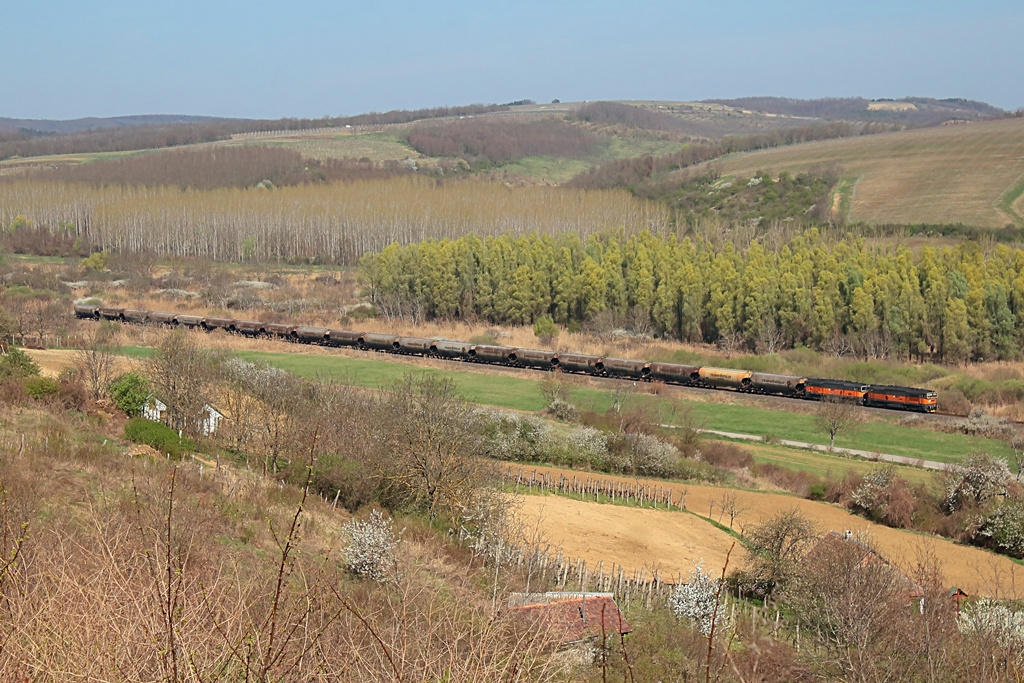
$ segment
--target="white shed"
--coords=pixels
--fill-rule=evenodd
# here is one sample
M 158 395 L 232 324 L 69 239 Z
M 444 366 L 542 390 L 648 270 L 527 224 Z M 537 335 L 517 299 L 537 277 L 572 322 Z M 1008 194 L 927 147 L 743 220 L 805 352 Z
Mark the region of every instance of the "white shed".
M 168 407 L 156 397 L 151 395 L 147 400 L 142 410 L 142 417 L 151 420 L 159 422 L 163 422 Z
M 218 430 L 221 421 L 226 416 L 218 410 L 209 404 L 205 404 L 203 410 L 203 416 L 199 424 L 199 432 L 205 436 L 209 436 Z M 159 422 L 166 422 L 167 406 L 152 394 L 147 400 L 142 411 L 142 417 Z

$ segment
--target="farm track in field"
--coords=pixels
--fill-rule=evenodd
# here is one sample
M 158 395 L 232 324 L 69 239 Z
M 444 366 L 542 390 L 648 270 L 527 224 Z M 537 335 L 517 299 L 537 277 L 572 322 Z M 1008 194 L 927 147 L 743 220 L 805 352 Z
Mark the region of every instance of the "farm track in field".
M 1024 224 L 1024 218 L 1003 200 L 1024 182 L 1024 119 L 1008 119 L 937 127 L 809 143 L 736 155 L 714 163 L 723 175 L 749 176 L 758 171 L 799 173 L 821 164 L 840 164 L 847 189 L 841 203 L 850 207 L 846 219 L 854 222 L 919 224 L 923 223 L 946 224 L 961 223 L 972 226 L 1000 228 L 1010 223 Z

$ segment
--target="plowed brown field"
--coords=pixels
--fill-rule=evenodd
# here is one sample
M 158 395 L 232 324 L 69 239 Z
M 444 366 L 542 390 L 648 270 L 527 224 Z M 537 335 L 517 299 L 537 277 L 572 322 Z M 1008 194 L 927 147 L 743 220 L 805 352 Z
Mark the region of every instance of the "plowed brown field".
M 685 574 L 692 570 L 692 562 L 703 559 L 705 567 L 720 568 L 733 538 L 714 526 L 685 512 L 645 509 L 580 501 L 553 495 L 522 495 L 521 499 L 523 520 L 531 526 L 539 520 L 549 542 L 569 556 L 584 558 L 592 566 L 603 560 L 607 568 L 614 562 L 629 570 L 656 567 L 666 575 Z M 813 520 L 823 530 L 868 532 L 873 546 L 884 556 L 909 570 L 924 552 L 932 552 L 939 562 L 947 584 L 959 586 L 970 595 L 992 595 L 1017 598 L 1024 597 L 1024 568 L 1008 558 L 976 548 L 956 544 L 948 540 L 875 525 L 836 506 L 802 499 L 779 493 L 738 491 L 738 502 L 747 510 L 737 519 L 736 528 L 757 523 L 779 512 L 796 508 Z M 712 502 L 716 502 L 714 518 L 718 519 L 718 501 L 732 489 L 692 484 L 674 484 L 676 498 L 684 487 L 687 491 L 687 509 L 706 517 Z M 579 472 L 531 466 L 525 472 L 560 474 L 581 476 Z M 742 553 L 737 549 L 729 563 L 731 567 L 742 566 Z M 635 479 L 589 474 L 590 478 L 606 478 L 633 483 Z M 655 486 L 666 482 L 648 481 Z

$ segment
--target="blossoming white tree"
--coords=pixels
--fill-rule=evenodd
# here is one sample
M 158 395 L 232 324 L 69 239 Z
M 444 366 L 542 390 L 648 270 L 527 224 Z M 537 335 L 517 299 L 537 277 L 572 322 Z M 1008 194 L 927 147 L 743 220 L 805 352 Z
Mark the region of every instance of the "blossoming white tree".
M 711 635 L 712 625 L 716 631 L 728 627 L 731 619 L 720 604 L 721 592 L 721 579 L 714 577 L 710 572 L 704 573 L 703 560 L 699 560 L 688 576 L 688 581 L 676 586 L 669 598 L 669 605 L 676 617 L 690 619 L 705 636 Z

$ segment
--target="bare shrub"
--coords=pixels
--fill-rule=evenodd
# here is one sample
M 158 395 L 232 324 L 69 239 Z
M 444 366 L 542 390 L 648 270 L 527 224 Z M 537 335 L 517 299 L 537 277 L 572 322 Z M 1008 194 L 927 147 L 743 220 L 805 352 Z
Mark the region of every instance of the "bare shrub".
M 701 459 L 713 466 L 731 470 L 738 470 L 752 467 L 754 463 L 753 456 L 748 450 L 730 443 L 720 441 L 710 440 L 704 444 L 701 450 Z
M 783 588 L 796 572 L 799 564 L 813 544 L 821 536 L 818 528 L 805 514 L 794 508 L 779 513 L 764 522 L 744 528 L 746 551 L 746 568 L 743 573 L 744 581 L 749 581 L 754 589 L 764 594 L 771 593 L 777 588 Z
M 811 497 L 813 492 L 818 491 L 824 494 L 827 488 L 824 480 L 810 473 L 771 463 L 757 463 L 751 468 L 750 472 L 759 479 L 763 479 L 782 490 L 788 491 L 804 498 Z
M 827 677 L 849 680 L 877 680 L 898 675 L 908 663 L 903 654 L 909 635 L 898 615 L 908 614 L 906 607 L 916 589 L 891 565 L 872 551 L 863 538 L 859 540 L 844 540 L 840 537 L 826 536 L 824 540 L 813 547 L 800 563 L 785 591 L 784 598 L 793 611 L 807 637 L 820 672 Z
M 146 375 L 153 385 L 155 396 L 167 406 L 167 419 L 170 427 L 181 430 L 189 436 L 195 436 L 201 433 L 201 425 L 205 417 L 204 407 L 210 402 L 212 385 L 209 380 L 212 373 L 212 360 L 208 351 L 200 346 L 194 335 L 183 330 L 176 330 L 165 337 L 158 347 L 157 353 L 147 361 L 145 368 Z
M 852 492 L 851 507 L 871 519 L 889 526 L 899 528 L 912 528 L 913 518 L 917 502 L 914 494 L 905 480 L 898 476 L 893 465 L 881 467 L 864 475 L 861 484 Z
M 89 392 L 90 399 L 97 400 L 104 396 L 115 376 L 119 362 L 119 345 L 115 342 L 119 330 L 112 324 L 103 322 L 85 334 L 86 345 L 74 352 L 74 366 Z
M 454 518 L 459 508 L 471 499 L 475 490 L 486 483 L 488 467 L 478 456 L 480 434 L 472 407 L 459 398 L 451 381 L 426 375 L 408 374 L 402 381 L 377 395 L 375 409 L 380 419 L 374 433 L 379 455 L 373 461 L 374 471 L 381 482 L 386 500 L 393 506 L 410 506 L 424 510 L 432 517 Z
M 817 411 L 816 420 L 819 429 L 827 433 L 830 438 L 830 449 L 834 448 L 835 440 L 838 434 L 852 431 L 860 421 L 854 405 L 847 401 L 827 397 L 822 399 Z

